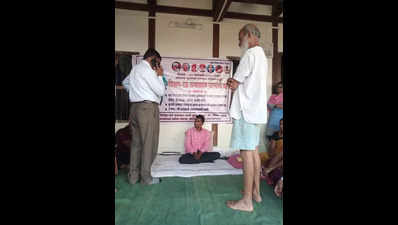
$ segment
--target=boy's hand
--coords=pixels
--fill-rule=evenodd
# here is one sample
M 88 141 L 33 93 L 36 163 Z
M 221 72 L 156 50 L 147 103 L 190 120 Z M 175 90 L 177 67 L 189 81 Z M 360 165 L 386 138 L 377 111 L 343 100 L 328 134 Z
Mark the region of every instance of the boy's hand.
M 196 154 L 194 154 L 194 158 L 197 160 L 200 160 L 202 153 L 198 150 Z

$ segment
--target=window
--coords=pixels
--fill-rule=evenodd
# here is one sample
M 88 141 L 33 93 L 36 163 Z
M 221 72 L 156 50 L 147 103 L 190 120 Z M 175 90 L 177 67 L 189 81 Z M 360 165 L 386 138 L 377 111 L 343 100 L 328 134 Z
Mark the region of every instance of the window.
M 127 76 L 130 72 L 132 68 L 132 55 L 138 55 L 140 52 L 128 52 L 116 51 L 115 54 L 115 118 L 116 122 L 127 122 L 129 118 L 129 100 L 128 93 L 122 85 L 122 82 Z

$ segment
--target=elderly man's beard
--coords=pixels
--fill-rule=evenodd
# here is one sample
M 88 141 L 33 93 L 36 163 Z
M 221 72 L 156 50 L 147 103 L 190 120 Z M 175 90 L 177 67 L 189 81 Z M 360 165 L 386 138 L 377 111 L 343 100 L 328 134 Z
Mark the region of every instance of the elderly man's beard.
M 248 36 L 244 37 L 244 39 L 242 45 L 240 46 L 241 52 L 241 58 L 247 50 L 248 50 L 249 46 L 248 40 L 247 37 Z

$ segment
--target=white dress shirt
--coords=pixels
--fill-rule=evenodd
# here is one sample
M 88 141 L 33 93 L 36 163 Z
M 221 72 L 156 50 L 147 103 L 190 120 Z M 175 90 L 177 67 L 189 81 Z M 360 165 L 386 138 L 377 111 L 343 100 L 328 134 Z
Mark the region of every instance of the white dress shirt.
M 157 76 L 157 73 L 152 69 L 150 65 L 146 60 L 142 60 L 141 62 L 133 67 L 130 73 L 123 81 L 123 85 L 129 93 L 129 98 L 130 102 L 140 102 L 145 100 L 160 103 L 161 98 L 165 93 L 165 86 L 161 76 Z
M 240 119 L 241 115 L 240 111 L 242 111 L 243 118 L 246 122 L 254 124 L 263 124 L 267 123 L 267 110 L 266 87 L 266 78 L 268 71 L 268 66 L 266 57 L 263 48 L 259 46 L 255 46 L 246 51 L 241 59 L 233 78 L 241 83 L 235 91 L 232 100 L 230 112 L 231 117 L 235 119 Z

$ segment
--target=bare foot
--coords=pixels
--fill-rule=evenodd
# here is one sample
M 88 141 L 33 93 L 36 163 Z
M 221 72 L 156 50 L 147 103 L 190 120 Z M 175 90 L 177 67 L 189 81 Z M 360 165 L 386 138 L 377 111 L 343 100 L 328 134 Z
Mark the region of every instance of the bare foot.
M 258 192 L 254 191 L 253 190 L 252 196 L 253 200 L 254 200 L 258 203 L 262 202 L 262 200 L 261 196 Z M 242 196 L 244 193 L 244 192 L 242 189 L 241 192 Z
M 248 212 L 252 212 L 253 210 L 253 205 L 251 203 L 247 203 L 243 200 L 237 200 L 239 201 L 234 200 L 230 200 L 226 202 L 226 205 L 230 208 L 236 210 L 244 211 Z

